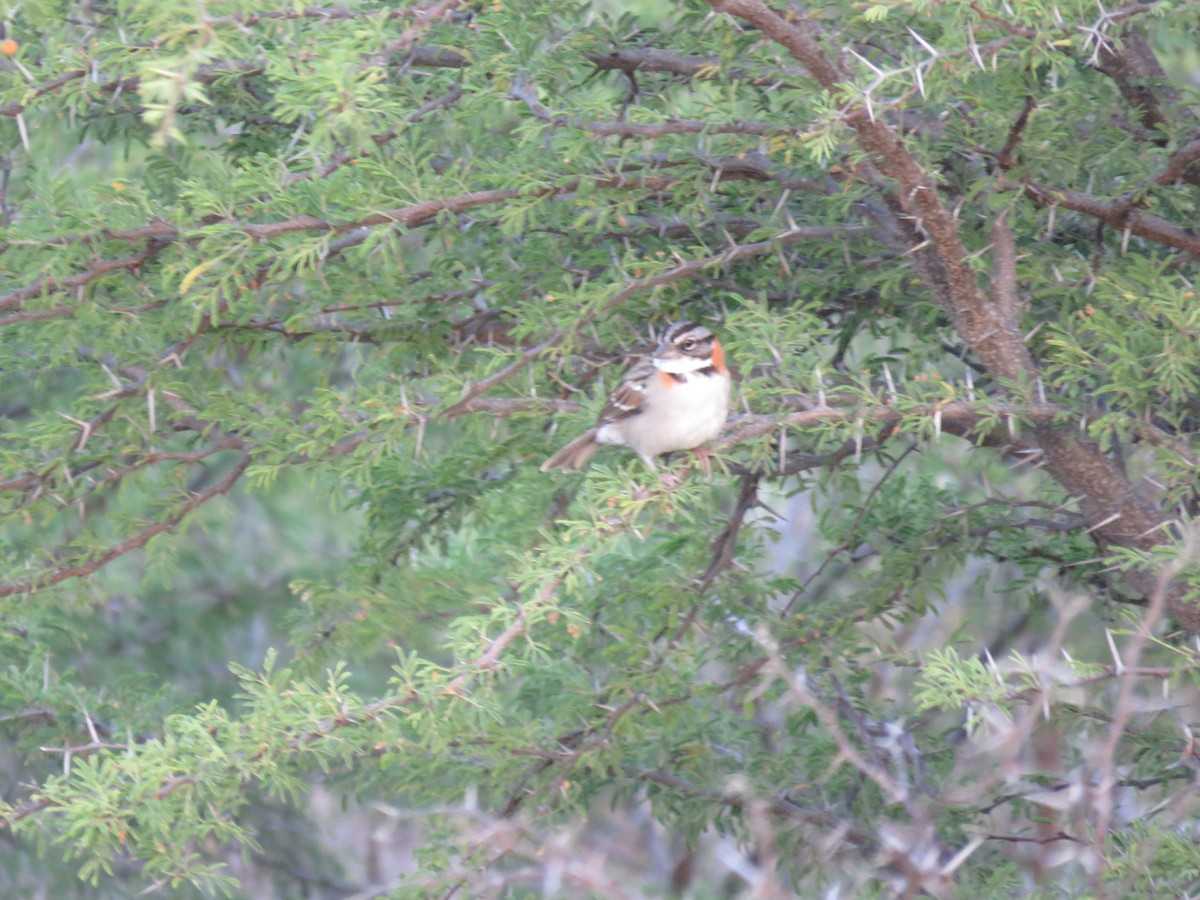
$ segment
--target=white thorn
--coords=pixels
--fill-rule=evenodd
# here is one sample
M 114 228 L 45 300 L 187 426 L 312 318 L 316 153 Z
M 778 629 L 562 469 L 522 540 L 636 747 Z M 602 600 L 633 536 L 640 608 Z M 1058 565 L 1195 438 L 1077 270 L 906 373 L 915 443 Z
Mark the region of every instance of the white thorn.
M 1109 524 L 1122 518 L 1122 514 L 1118 512 L 1108 517 L 1085 530 L 1083 534 L 1089 534 Z
M 998 685 L 1004 686 L 1003 678 L 994 659 L 991 654 L 989 648 L 985 647 L 983 651 L 988 665 L 992 672 Z
M 973 57 L 981 70 L 986 72 L 986 67 L 981 57 L 972 26 L 968 24 L 967 29 L 969 41 L 969 47 Z
M 883 368 L 886 387 L 890 398 L 894 401 L 896 400 L 896 389 L 894 381 L 888 365 L 885 362 Z
M 921 36 L 914 30 L 910 27 L 906 27 L 908 31 L 919 44 L 934 58 L 938 58 L 939 54 L 937 50 L 932 46 Z
M 1114 661 L 1114 667 L 1117 675 L 1122 675 L 1125 671 L 1125 667 L 1116 646 L 1110 629 L 1106 628 L 1105 633 L 1109 648 Z

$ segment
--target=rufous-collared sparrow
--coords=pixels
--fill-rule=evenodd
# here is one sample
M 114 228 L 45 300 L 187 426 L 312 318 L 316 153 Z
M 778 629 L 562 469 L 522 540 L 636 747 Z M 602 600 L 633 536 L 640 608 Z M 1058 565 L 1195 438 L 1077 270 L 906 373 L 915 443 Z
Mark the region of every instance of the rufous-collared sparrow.
M 601 444 L 629 445 L 653 471 L 654 457 L 671 451 L 695 449 L 707 471 L 707 453 L 697 448 L 716 437 L 727 419 L 731 381 L 720 342 L 707 327 L 688 321 L 680 321 L 667 326 L 654 353 L 631 366 L 600 412 L 596 425 L 563 447 L 542 465 L 541 471 L 556 469 L 571 471 L 584 467 Z

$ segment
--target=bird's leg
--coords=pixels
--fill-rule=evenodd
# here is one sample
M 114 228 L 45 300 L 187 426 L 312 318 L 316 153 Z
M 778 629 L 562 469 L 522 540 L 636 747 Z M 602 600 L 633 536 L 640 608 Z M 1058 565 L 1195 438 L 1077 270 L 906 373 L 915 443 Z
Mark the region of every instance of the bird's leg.
M 713 478 L 712 465 L 712 454 L 705 447 L 698 447 L 691 451 L 695 454 L 698 465 L 709 483 L 712 483 Z

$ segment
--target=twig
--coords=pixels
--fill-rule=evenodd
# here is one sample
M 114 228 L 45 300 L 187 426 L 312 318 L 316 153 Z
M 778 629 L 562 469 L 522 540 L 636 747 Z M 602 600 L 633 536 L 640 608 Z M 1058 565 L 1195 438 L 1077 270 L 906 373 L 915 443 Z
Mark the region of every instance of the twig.
M 0 597 L 29 593 L 55 585 L 72 578 L 89 576 L 120 556 L 145 546 L 156 535 L 173 530 L 194 510 L 216 497 L 229 491 L 251 463 L 250 454 L 244 453 L 226 476 L 216 484 L 193 496 L 165 518 L 146 527 L 131 537 L 112 546 L 81 564 L 62 566 L 41 576 L 25 581 L 0 584 Z

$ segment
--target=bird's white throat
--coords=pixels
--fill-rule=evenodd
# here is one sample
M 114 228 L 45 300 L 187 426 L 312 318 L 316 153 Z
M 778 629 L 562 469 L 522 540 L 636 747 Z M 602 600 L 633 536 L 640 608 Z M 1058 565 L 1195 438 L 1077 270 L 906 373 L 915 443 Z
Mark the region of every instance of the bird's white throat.
M 692 373 L 711 366 L 712 360 L 685 356 L 671 359 L 653 358 L 653 362 L 656 368 L 669 374 L 678 375 Z

